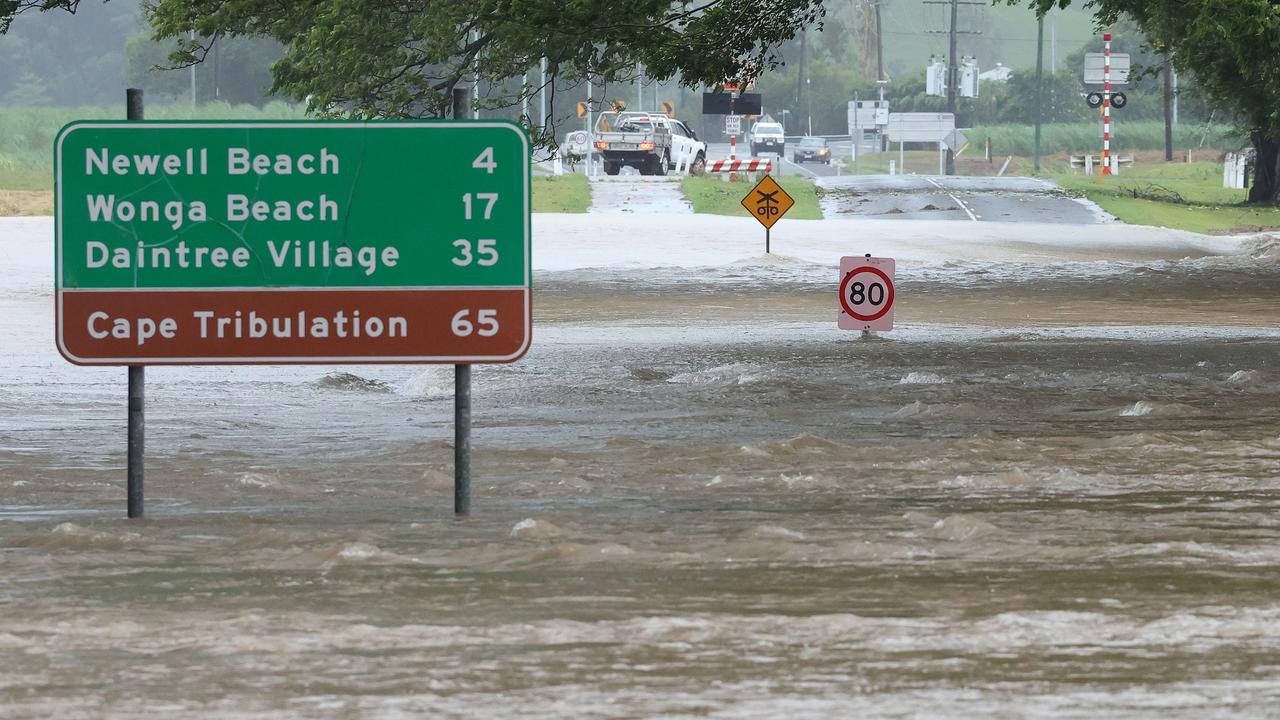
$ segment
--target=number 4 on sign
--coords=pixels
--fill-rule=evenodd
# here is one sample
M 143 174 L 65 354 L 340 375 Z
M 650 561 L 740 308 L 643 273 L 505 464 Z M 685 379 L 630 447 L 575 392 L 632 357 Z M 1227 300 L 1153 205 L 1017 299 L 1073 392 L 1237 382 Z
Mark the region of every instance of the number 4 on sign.
M 492 174 L 497 166 L 494 156 L 493 147 L 486 147 L 473 161 L 472 168 L 486 170 L 487 174 Z

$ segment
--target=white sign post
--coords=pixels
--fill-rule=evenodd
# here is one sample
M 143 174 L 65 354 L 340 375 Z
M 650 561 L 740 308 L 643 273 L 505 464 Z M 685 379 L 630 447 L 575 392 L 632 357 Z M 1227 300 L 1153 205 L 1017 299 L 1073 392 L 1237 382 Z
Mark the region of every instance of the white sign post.
M 725 115 L 725 131 L 726 135 L 735 136 L 741 134 L 741 117 L 734 115 Z
M 839 276 L 838 315 L 838 328 L 844 330 L 873 331 L 885 331 L 893 329 L 895 260 L 891 258 L 876 258 L 868 254 L 864 256 L 842 257 Z

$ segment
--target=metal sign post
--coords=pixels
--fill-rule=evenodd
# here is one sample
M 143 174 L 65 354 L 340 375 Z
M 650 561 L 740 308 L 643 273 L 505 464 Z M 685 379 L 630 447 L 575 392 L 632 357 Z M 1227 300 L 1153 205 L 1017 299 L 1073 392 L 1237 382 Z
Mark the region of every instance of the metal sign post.
M 128 365 L 127 428 L 127 517 L 132 519 L 144 517 L 145 412 L 145 365 Z M 140 121 L 144 119 L 144 98 L 142 89 L 131 88 L 126 90 L 127 110 L 127 120 Z M 194 100 L 194 83 L 193 79 L 193 104 Z
M 455 476 L 454 491 L 454 515 L 463 516 L 470 514 L 471 481 L 471 365 L 463 363 L 455 365 L 455 423 L 454 472 Z M 466 105 L 469 98 L 467 90 L 455 88 L 453 92 L 453 115 L 455 119 L 465 117 Z

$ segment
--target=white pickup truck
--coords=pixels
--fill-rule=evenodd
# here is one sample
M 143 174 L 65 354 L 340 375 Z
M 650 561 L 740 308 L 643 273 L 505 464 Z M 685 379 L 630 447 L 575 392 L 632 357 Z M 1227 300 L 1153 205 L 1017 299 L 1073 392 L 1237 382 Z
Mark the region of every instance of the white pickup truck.
M 602 155 L 605 174 L 617 175 L 624 166 L 634 167 L 643 175 L 663 175 L 676 168 L 677 161 L 682 157 L 689 158 L 690 173 L 699 174 L 706 165 L 706 144 L 696 138 L 696 134 L 682 122 L 658 113 L 632 112 L 606 112 L 600 114 L 595 130 L 594 147 Z

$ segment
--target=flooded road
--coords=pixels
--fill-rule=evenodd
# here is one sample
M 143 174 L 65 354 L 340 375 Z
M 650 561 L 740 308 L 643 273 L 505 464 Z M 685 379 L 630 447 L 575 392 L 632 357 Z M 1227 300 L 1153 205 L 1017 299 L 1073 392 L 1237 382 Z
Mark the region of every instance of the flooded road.
M 147 520 L 124 521 L 124 369 L 71 367 L 53 349 L 47 222 L 0 224 L 0 288 L 0 715 L 7 717 L 734 717 L 1074 717 L 1259 718 L 1280 707 L 1280 256 L 1274 241 L 1215 239 L 1108 226 L 1089 244 L 1067 231 L 989 223 L 972 237 L 909 221 L 781 223 L 774 232 L 775 257 L 762 257 L 747 224 L 721 218 L 616 220 L 540 216 L 535 221 L 535 341 L 523 362 L 475 368 L 475 516 L 459 522 L 451 516 L 452 368 L 403 366 L 148 368 Z M 835 330 L 835 256 L 866 252 L 898 257 L 898 330 L 867 340 Z
M 905 220 L 939 220 L 1084 225 L 1116 222 L 1115 218 L 1087 199 L 1072 196 L 1051 180 L 1023 177 L 971 177 L 908 175 L 849 175 L 819 179 L 818 183 L 824 192 L 821 202 L 825 216 L 834 218 L 858 216 Z

